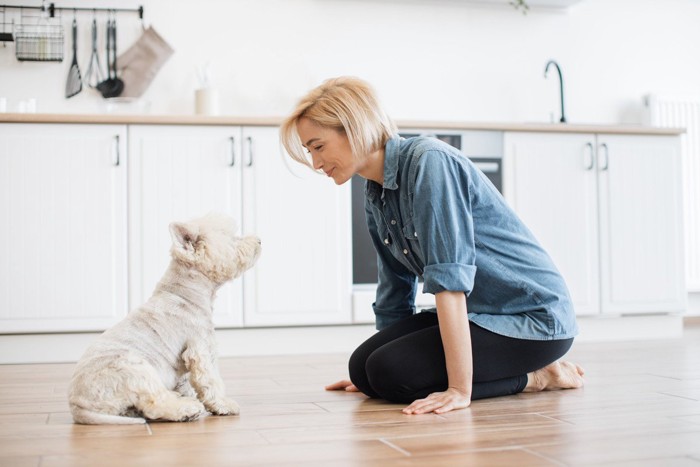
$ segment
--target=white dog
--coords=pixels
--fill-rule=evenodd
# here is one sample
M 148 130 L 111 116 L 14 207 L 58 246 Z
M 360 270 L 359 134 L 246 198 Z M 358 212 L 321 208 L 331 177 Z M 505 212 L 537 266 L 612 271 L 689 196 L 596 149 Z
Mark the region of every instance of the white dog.
M 174 223 L 169 226 L 173 241 L 170 266 L 149 300 L 112 328 L 103 333 L 87 350 L 79 362 L 69 386 L 69 405 L 75 422 L 85 424 L 129 424 L 144 423 L 148 420 L 188 421 L 195 419 L 206 410 L 216 415 L 234 415 L 239 413 L 238 405 L 226 396 L 223 382 L 218 371 L 212 309 L 215 293 L 222 284 L 239 276 L 254 264 L 261 250 L 258 237 L 236 237 L 234 222 L 227 217 L 211 214 L 187 223 Z

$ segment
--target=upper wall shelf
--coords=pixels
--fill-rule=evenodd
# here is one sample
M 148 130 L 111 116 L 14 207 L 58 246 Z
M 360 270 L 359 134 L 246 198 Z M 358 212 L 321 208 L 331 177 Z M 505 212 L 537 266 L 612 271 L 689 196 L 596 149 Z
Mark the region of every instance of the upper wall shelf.
M 555 9 L 566 9 L 573 5 L 582 1 L 583 0 L 525 0 L 529 7 Z M 462 0 L 471 3 L 476 3 L 496 5 L 499 4 L 509 6 L 511 5 L 509 0 Z
M 525 2 L 530 8 L 530 10 L 540 10 L 565 11 L 572 5 L 582 2 L 584 0 L 525 0 Z M 441 0 L 442 4 L 457 3 L 479 5 L 479 4 L 488 6 L 508 8 L 515 11 L 515 0 Z M 428 3 L 432 0 L 391 0 L 395 2 Z M 522 11 L 521 7 L 516 10 Z

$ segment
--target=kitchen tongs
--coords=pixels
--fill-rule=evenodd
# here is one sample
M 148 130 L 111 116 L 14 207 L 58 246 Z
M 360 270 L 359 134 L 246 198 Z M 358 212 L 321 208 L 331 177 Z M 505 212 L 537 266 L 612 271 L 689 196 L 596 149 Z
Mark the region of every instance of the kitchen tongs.
M 104 76 L 102 73 L 99 57 L 97 50 L 97 24 L 96 19 L 93 18 L 92 25 L 92 53 L 86 74 L 84 78 L 84 81 L 86 85 L 92 88 L 96 88 L 97 84 L 104 80 Z

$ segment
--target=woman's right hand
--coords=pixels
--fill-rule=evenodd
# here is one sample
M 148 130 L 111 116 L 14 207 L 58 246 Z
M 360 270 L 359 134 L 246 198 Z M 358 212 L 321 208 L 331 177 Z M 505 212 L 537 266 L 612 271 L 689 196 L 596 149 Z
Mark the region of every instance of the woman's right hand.
M 343 390 L 349 392 L 359 392 L 359 390 L 351 381 L 347 380 L 342 380 L 325 387 L 325 389 L 329 391 L 336 390 Z

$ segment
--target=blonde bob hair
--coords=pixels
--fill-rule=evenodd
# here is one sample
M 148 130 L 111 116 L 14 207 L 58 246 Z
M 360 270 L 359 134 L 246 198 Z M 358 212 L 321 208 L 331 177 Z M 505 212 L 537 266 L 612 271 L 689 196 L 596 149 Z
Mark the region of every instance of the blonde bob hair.
M 280 136 L 281 142 L 292 159 L 313 168 L 311 159 L 305 152 L 297 130 L 297 124 L 301 118 L 307 118 L 319 126 L 346 133 L 354 158 L 362 159 L 382 147 L 397 131 L 396 126 L 383 110 L 372 88 L 367 82 L 355 77 L 339 77 L 326 80 L 300 100 L 294 112 L 282 122 Z

